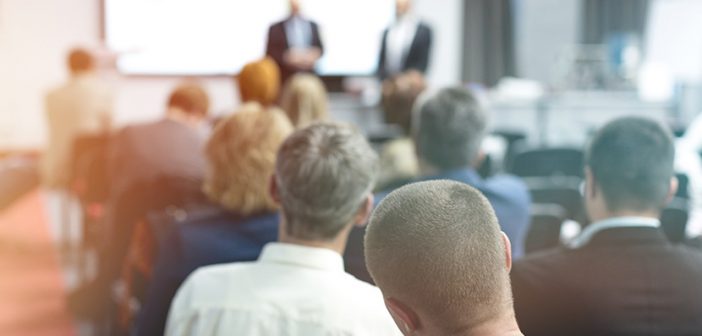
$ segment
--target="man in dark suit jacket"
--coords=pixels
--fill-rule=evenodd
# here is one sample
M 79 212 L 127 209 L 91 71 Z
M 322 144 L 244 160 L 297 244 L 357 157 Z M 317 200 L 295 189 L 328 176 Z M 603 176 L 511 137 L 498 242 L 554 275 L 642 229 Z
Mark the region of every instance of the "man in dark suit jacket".
M 277 62 L 281 69 L 281 79 L 283 83 L 290 77 L 296 73 L 301 72 L 314 72 L 314 67 L 324 51 L 323 43 L 320 37 L 318 25 L 313 21 L 303 18 L 300 13 L 300 7 L 299 0 L 290 0 L 290 5 L 291 13 L 288 18 L 271 26 L 269 29 L 267 41 L 266 54 L 271 57 Z
M 684 247 L 671 244 L 660 229 L 659 212 L 674 193 L 677 186 L 673 171 L 674 148 L 670 133 L 657 123 L 643 118 L 623 118 L 610 123 L 597 133 L 588 149 L 584 197 L 589 216 L 593 221 L 568 247 L 545 252 L 516 262 L 512 271 L 512 281 L 517 319 L 525 334 L 538 336 L 559 335 L 667 335 L 702 335 L 702 254 Z
M 388 28 L 384 31 L 382 39 L 377 70 L 378 77 L 382 80 L 407 71 L 412 70 L 425 74 L 427 70 L 429 62 L 432 42 L 432 30 L 428 25 L 420 21 L 410 12 L 411 6 L 411 0 L 396 0 L 396 6 L 397 20 Z
M 457 87 L 443 89 L 423 103 L 419 110 L 414 141 L 415 150 L 418 154 L 420 170 L 423 176 L 419 180 L 451 180 L 465 183 L 481 191 L 490 202 L 495 211 L 500 226 L 511 241 L 514 258 L 520 258 L 524 252 L 524 242 L 529 226 L 529 209 L 531 201 L 529 192 L 524 182 L 514 176 L 500 175 L 483 180 L 475 169 L 482 159 L 481 146 L 487 126 L 487 113 L 468 89 Z M 346 254 L 346 270 L 362 280 L 371 281 L 365 266 L 363 254 L 363 230 L 357 229 L 351 233 Z M 376 194 L 376 201 L 383 199 L 391 190 Z

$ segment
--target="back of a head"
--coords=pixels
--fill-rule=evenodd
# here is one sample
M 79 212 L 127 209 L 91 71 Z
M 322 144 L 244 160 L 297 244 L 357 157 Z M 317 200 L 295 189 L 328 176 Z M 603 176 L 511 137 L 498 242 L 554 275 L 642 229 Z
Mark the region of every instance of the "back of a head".
M 418 152 L 420 159 L 437 169 L 446 170 L 466 168 L 475 163 L 479 153 L 481 144 L 486 131 L 487 123 L 487 115 L 474 96 L 468 89 L 460 87 L 442 89 L 422 104 L 419 111 L 417 130 L 415 135 Z
M 416 71 L 410 71 L 387 80 L 383 83 L 382 98 L 381 103 L 385 118 L 385 123 L 395 124 L 399 126 L 409 135 L 412 128 L 413 109 L 415 102 L 420 94 L 426 89 L 426 83 L 422 74 Z
M 167 104 L 169 108 L 177 108 L 190 115 L 205 117 L 209 111 L 209 96 L 202 86 L 196 83 L 190 82 L 182 83 L 172 91 Z
M 632 210 L 636 211 L 659 210 L 664 206 L 668 196 L 671 178 L 675 175 L 673 165 L 675 150 L 670 131 L 655 121 L 638 117 L 627 117 L 610 122 L 596 133 L 589 146 L 586 156 L 587 165 L 590 169 L 598 186 L 602 189 L 609 211 Z
M 373 212 L 365 237 L 365 253 L 367 266 L 374 280 L 386 298 L 394 298 L 404 303 L 435 325 L 444 328 L 443 333 L 448 334 L 469 328 L 500 316 L 511 303 L 511 293 L 504 245 L 500 229 L 494 212 L 486 198 L 475 189 L 463 183 L 439 180 L 412 184 L 398 189 L 387 196 Z
M 95 60 L 92 54 L 88 50 L 77 48 L 70 51 L 67 60 L 67 64 L 70 71 L 74 75 L 88 72 L 92 71 L 95 67 Z
M 322 121 L 327 119 L 328 111 L 327 103 L 328 97 L 326 89 L 322 81 L 317 76 L 310 74 L 303 73 L 295 75 L 287 81 L 281 99 L 281 107 L 288 116 L 293 124 L 297 128 L 302 128 L 316 121 Z
M 278 98 L 280 87 L 281 76 L 279 67 L 273 59 L 266 57 L 266 58 L 250 63 L 244 66 L 236 78 L 238 83 L 239 90 L 242 103 L 257 102 L 264 106 L 272 105 Z
M 205 150 L 209 168 L 204 189 L 209 198 L 228 209 L 244 215 L 273 210 L 277 208 L 269 193 L 269 181 L 274 171 L 277 151 L 285 139 L 294 129 L 282 112 L 276 109 L 265 109 L 255 102 L 243 106 L 235 113 L 226 118 L 218 124 L 208 142 Z
M 351 126 L 326 122 L 313 124 L 292 134 L 281 147 L 277 157 L 276 170 L 277 191 L 286 223 L 287 234 L 297 239 L 311 241 L 332 241 L 352 221 L 365 202 L 374 186 L 377 164 L 377 156 L 363 135 Z

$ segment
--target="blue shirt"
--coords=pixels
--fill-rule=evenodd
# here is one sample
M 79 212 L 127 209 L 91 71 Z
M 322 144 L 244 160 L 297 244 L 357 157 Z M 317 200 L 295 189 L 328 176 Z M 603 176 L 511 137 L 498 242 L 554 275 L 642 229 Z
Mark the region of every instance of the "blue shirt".
M 500 175 L 486 179 L 481 178 L 477 172 L 471 169 L 459 169 L 443 172 L 436 175 L 423 177 L 417 181 L 440 180 L 451 180 L 465 183 L 475 188 L 484 194 L 494 209 L 501 228 L 509 238 L 512 246 L 512 254 L 514 259 L 520 259 L 524 254 L 524 246 L 530 223 L 530 211 L 531 198 L 526 184 L 516 177 L 508 175 Z M 346 270 L 363 281 L 373 282 L 365 266 L 363 250 L 363 243 L 364 229 L 354 229 L 351 233 L 345 255 Z M 393 190 L 376 193 L 375 198 L 376 205 Z

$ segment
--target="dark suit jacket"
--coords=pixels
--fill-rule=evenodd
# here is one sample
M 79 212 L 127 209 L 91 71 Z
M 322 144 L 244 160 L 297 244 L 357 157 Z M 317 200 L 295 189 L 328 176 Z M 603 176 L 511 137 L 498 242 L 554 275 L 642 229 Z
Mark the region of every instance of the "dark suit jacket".
M 537 254 L 516 262 L 512 271 L 512 281 L 517 319 L 525 335 L 541 336 L 556 335 L 561 336 L 596 335 L 619 336 L 650 335 L 670 336 L 683 335 L 702 335 L 702 254 L 682 246 L 672 245 L 658 228 L 614 228 L 601 231 L 584 247 L 576 249 L 562 248 Z
M 138 317 L 136 331 L 136 335 L 163 335 L 170 305 L 179 287 L 191 273 L 200 267 L 216 264 L 236 262 L 253 261 L 257 259 L 264 245 L 277 239 L 278 225 L 278 215 L 273 213 L 245 217 L 216 207 L 202 209 L 194 213 L 190 213 L 185 221 L 171 224 L 169 229 L 159 235 L 159 251 L 144 306 Z
M 286 64 L 283 59 L 285 53 L 290 47 L 288 43 L 287 35 L 285 25 L 289 19 L 276 23 L 269 28 L 267 40 L 266 55 L 274 59 L 281 69 L 281 79 L 283 83 L 290 77 L 301 70 L 295 67 Z M 312 41 L 311 46 L 319 48 L 323 54 L 324 50 L 323 43 L 320 37 L 318 25 L 314 22 L 310 21 L 311 25 Z
M 408 53 L 405 58 L 402 68 L 403 72 L 411 69 L 416 70 L 423 74 L 427 71 L 429 63 L 432 41 L 432 31 L 430 27 L 424 23 L 420 22 Z M 377 74 L 382 80 L 393 74 L 387 73 L 386 66 L 386 42 L 388 33 L 388 29 L 386 29 L 383 34 L 377 70 Z
M 525 184 L 515 177 L 508 175 L 500 175 L 487 179 L 482 179 L 477 172 L 471 169 L 459 169 L 421 178 L 417 181 L 437 180 L 442 179 L 463 182 L 481 191 L 490 202 L 494 209 L 502 230 L 507 234 L 512 244 L 512 248 L 515 259 L 523 255 L 525 238 L 529 228 L 529 209 L 531 201 L 530 195 Z M 354 228 L 350 235 L 345 255 L 346 271 L 362 280 L 373 283 L 366 268 L 363 249 L 363 237 L 365 233 L 364 229 Z M 392 190 L 375 194 L 376 205 Z

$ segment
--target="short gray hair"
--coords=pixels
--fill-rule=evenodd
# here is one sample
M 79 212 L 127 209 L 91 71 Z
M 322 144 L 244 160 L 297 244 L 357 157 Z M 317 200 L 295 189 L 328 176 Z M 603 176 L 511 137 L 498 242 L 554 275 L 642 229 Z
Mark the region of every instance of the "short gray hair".
M 444 328 L 446 334 L 495 317 L 511 305 L 511 291 L 506 263 L 505 248 L 496 216 L 488 200 L 477 190 L 463 183 L 438 180 L 407 185 L 391 193 L 378 205 L 371 218 L 365 235 L 365 255 L 368 269 L 374 280 L 385 296 L 394 298 L 406 304 Z
M 346 125 L 325 122 L 313 124 L 294 133 L 284 142 L 279 151 L 276 166 L 276 181 L 284 218 L 289 235 L 298 239 L 327 241 L 335 238 L 352 220 L 364 204 L 366 198 L 374 187 L 378 161 L 377 155 L 363 136 L 356 129 Z
M 487 128 L 487 114 L 476 99 L 469 89 L 461 87 L 441 89 L 437 94 L 428 98 L 419 108 L 416 133 L 416 145 L 421 159 L 439 169 L 445 170 L 468 167 L 478 156 L 481 144 Z

